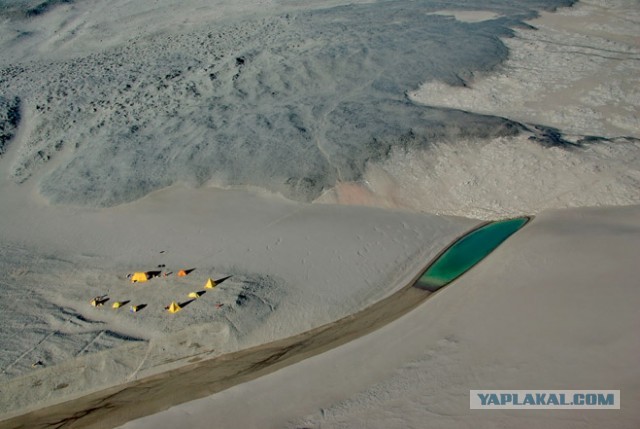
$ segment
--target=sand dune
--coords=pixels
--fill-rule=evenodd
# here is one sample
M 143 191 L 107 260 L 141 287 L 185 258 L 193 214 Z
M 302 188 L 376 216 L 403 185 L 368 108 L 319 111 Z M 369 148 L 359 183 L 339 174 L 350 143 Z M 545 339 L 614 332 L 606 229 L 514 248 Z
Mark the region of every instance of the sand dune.
M 192 426 L 251 427 L 399 427 L 446 426 L 633 427 L 636 422 L 637 291 L 638 213 L 640 181 L 637 112 L 637 3 L 586 1 L 531 21 L 538 12 L 573 3 L 569 1 L 459 2 L 352 2 L 280 1 L 157 3 L 94 0 L 79 2 L 16 3 L 0 8 L 0 264 L 1 369 L 0 414 L 2 419 L 145 379 L 159 380 L 198 359 L 209 360 L 318 328 L 394 296 L 430 258 L 479 219 L 538 213 L 536 220 L 470 273 L 410 313 L 366 336 L 263 377 L 126 425 L 132 427 Z M 617 414 L 472 413 L 468 408 L 469 388 L 592 388 L 622 389 L 623 409 Z M 125 275 L 137 270 L 161 272 L 148 283 L 132 285 Z M 163 308 L 172 301 L 186 302 L 195 291 L 207 292 L 173 315 Z M 159 382 L 156 405 L 168 406 L 171 387 Z M 227 278 L 218 288 L 203 290 L 205 280 Z M 92 307 L 91 299 L 107 295 L 106 306 Z M 115 301 L 130 301 L 117 312 L 108 305 Z M 196 269 L 184 278 L 176 278 L 177 269 Z M 329 340 L 341 343 L 351 338 L 337 333 Z M 553 209 L 597 205 L 626 207 Z M 138 313 L 128 312 L 128 305 L 144 305 Z M 96 423 L 108 427 L 127 419 Z
M 298 201 L 311 202 L 338 183 L 363 180 L 368 164 L 385 161 L 393 150 L 419 149 L 470 135 L 485 139 L 517 135 L 522 127 L 510 120 L 422 106 L 407 99 L 406 93 L 428 79 L 459 85 L 480 71 L 489 71 L 506 58 L 507 51 L 500 38 L 542 9 L 565 1 L 519 1 L 508 7 L 492 6 L 503 18 L 470 24 L 430 13 L 439 10 L 436 4 L 406 1 L 328 6 L 257 7 L 256 3 L 220 4 L 217 13 L 197 1 L 179 11 L 171 2 L 131 7 L 112 5 L 122 15 L 115 22 L 99 13 L 110 6 L 98 0 L 95 13 L 85 4 L 62 4 L 31 19 L 13 19 L 4 24 L 5 65 L 0 71 L 0 91 L 9 98 L 19 97 L 23 132 L 13 143 L 15 151 L 6 167 L 15 182 L 37 181 L 40 192 L 52 203 L 110 207 L 174 184 L 233 186 L 256 186 Z M 96 36 L 118 30 L 113 46 L 99 44 Z M 164 25 L 167 18 L 180 25 L 169 29 Z M 152 32 L 144 24 L 155 18 Z M 188 26 L 179 22 L 190 13 Z M 26 52 L 20 59 L 15 51 Z
M 0 207 L 2 219 L 15 219 L 16 214 L 30 213 L 29 231 L 4 223 L 1 265 L 10 274 L 3 283 L 2 313 L 6 319 L 1 341 L 9 347 L 2 357 L 4 388 L 0 394 L 3 412 L 29 409 L 173 368 L 197 354 L 215 356 L 293 335 L 345 316 L 379 300 L 406 283 L 406 279 L 453 238 L 477 222 L 469 220 L 342 206 L 308 205 L 242 191 L 207 189 L 191 190 L 179 187 L 155 193 L 140 201 L 100 211 L 65 207 L 47 207 L 22 199 Z M 202 290 L 208 277 L 232 277 L 173 316 L 163 309 L 172 301 L 188 301 L 187 293 Z M 173 275 L 133 286 L 125 276 L 131 271 L 156 269 L 173 271 Z M 109 305 L 115 300 L 130 300 L 130 305 L 147 304 L 139 313 L 128 313 L 128 306 L 115 312 Z M 89 306 L 89 300 L 105 294 L 112 298 L 102 309 Z M 174 276 L 179 268 L 197 268 L 183 280 Z M 34 361 L 44 365 L 32 369 Z

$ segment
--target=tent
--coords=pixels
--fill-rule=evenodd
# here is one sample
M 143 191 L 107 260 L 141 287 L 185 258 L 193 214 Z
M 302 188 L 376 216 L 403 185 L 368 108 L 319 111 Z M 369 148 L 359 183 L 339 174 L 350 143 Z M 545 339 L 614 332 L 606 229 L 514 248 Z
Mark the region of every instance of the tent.
M 199 292 L 192 292 L 188 294 L 188 297 L 191 298 L 196 299 L 200 297 L 201 293 Z
M 186 276 L 187 276 L 188 273 L 184 270 L 180 270 L 177 275 L 181 277 Z
M 131 282 L 134 283 L 140 282 L 144 282 L 148 281 L 149 277 L 149 275 L 145 272 L 135 272 L 132 276 L 131 278 Z
M 102 296 L 98 296 L 92 299 L 90 303 L 92 306 L 96 307 L 100 307 L 104 305 L 109 299 L 108 296 L 104 295 Z
M 180 311 L 181 308 L 179 304 L 177 304 L 174 300 L 167 308 L 167 310 L 171 313 L 175 313 L 179 311 Z
M 214 281 L 210 278 L 209 278 L 204 287 L 207 289 L 210 289 L 215 287 L 216 285 L 215 281 Z

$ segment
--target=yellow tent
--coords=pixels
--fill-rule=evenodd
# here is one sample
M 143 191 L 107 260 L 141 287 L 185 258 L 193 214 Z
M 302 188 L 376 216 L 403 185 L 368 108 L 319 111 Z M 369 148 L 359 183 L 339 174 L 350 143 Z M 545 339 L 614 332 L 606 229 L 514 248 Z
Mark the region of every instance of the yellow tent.
M 136 272 L 132 275 L 131 280 L 132 283 L 141 282 L 145 282 L 149 279 L 149 275 L 145 272 Z
M 100 307 L 104 305 L 104 303 L 108 301 L 110 299 L 105 295 L 101 296 L 98 296 L 92 299 L 90 303 L 92 306 L 96 307 Z
M 168 306 L 167 310 L 171 313 L 175 313 L 181 310 L 181 307 L 174 301 Z
M 204 287 L 207 289 L 210 289 L 215 287 L 216 285 L 215 281 L 214 281 L 210 278 L 209 278 Z
M 112 308 L 117 309 L 121 307 L 122 306 L 122 302 L 117 301 L 113 303 Z
M 200 297 L 200 293 L 198 292 L 192 292 L 188 294 L 189 299 L 190 298 L 192 298 L 196 299 Z

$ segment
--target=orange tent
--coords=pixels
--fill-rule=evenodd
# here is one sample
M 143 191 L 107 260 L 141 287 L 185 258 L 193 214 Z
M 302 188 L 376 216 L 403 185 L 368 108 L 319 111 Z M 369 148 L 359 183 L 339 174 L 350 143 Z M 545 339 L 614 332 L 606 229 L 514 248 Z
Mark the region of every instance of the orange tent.
M 187 276 L 188 273 L 184 270 L 180 270 L 177 274 L 177 276 L 184 277 L 182 276 Z

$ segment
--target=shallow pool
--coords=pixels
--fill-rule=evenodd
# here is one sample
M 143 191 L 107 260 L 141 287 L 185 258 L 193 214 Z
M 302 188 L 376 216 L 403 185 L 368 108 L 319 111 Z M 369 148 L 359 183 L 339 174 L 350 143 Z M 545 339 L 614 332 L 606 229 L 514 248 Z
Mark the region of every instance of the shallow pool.
M 435 291 L 454 280 L 471 268 L 495 249 L 505 240 L 528 222 L 529 218 L 524 217 L 489 223 L 469 233 L 454 243 L 433 262 L 416 282 L 414 286 L 431 291 Z

